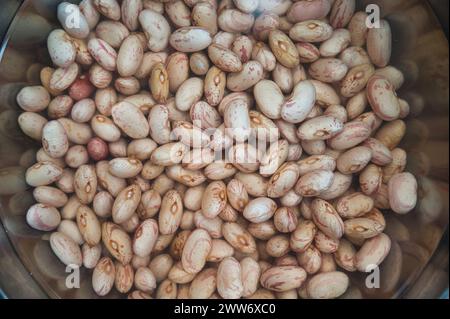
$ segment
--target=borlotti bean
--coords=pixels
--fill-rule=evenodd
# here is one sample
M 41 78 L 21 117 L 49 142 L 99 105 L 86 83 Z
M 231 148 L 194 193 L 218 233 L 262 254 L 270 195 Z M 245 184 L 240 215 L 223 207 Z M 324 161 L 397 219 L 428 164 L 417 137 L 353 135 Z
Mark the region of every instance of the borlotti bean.
M 35 81 L 19 90 L 15 100 L 22 111 L 17 122 L 25 134 L 42 145 L 22 156 L 21 167 L 0 170 L 0 193 L 11 194 L 11 189 L 27 190 L 23 179 L 32 189 L 25 219 L 34 230 L 50 232 L 50 247 L 62 263 L 92 269 L 92 288 L 102 298 L 113 290 L 131 299 L 166 298 L 286 298 L 323 299 L 348 297 L 353 291 L 347 272 L 370 272 L 387 258 L 386 268 L 393 263 L 389 249 L 399 250 L 397 241 L 406 242 L 410 236 L 392 216 L 385 219 L 384 213 L 408 214 L 418 205 L 418 186 L 428 185 L 407 171 L 408 153 L 399 146 L 407 130 L 406 116 L 416 111 L 409 97 L 396 96 L 406 79 L 401 70 L 390 65 L 392 38 L 389 22 L 381 20 L 379 29 L 366 26 L 367 12 L 355 12 L 356 0 L 232 0 L 222 1 L 84 0 L 78 5 L 63 1 L 55 11 L 61 27 L 52 31 L 46 40 L 52 66 L 42 68 Z M 79 27 L 73 28 L 72 14 L 79 16 Z M 402 238 L 394 236 L 392 228 L 401 228 Z

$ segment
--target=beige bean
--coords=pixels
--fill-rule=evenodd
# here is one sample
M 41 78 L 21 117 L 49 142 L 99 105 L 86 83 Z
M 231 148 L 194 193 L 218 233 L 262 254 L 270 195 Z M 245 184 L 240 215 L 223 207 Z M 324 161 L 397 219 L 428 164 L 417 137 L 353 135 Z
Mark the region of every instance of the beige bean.
M 332 34 L 333 30 L 331 26 L 325 22 L 318 20 L 308 20 L 295 24 L 289 32 L 289 36 L 292 40 L 296 41 L 307 42 L 322 42 L 330 38 Z
M 197 229 L 191 233 L 187 239 L 182 252 L 182 265 L 185 271 L 189 273 L 196 273 L 200 272 L 203 268 L 206 262 L 207 257 L 211 250 L 212 245 L 211 238 L 209 234 L 206 230 L 201 229 Z
M 294 191 L 294 189 L 291 189 L 284 195 L 280 198 L 280 203 L 284 206 L 288 207 L 292 207 L 296 206 L 300 204 L 303 198 Z
M 289 266 L 279 266 L 270 268 L 262 273 L 260 280 L 261 285 L 267 289 L 274 291 L 281 292 L 290 290 L 298 288 L 302 285 L 305 280 L 307 275 L 305 271 L 301 267 Z
M 268 80 L 262 80 L 256 84 L 253 91 L 255 99 L 260 111 L 270 119 L 279 119 L 281 116 L 281 110 L 284 103 L 284 98 L 283 94 L 280 89 L 275 82 Z
M 334 171 L 335 167 L 336 167 L 336 163 L 335 159 L 330 156 L 326 155 L 314 155 L 306 158 L 298 162 L 299 172 L 300 175 L 304 175 L 311 172 L 315 170 L 325 170 Z
M 191 55 L 189 61 L 189 66 L 191 71 L 195 74 L 199 76 L 204 75 L 207 73 L 210 67 L 210 63 L 207 55 L 205 54 L 200 52 L 196 52 Z
M 163 105 L 156 105 L 150 110 L 149 117 L 149 129 L 150 135 L 155 142 L 159 144 L 164 144 L 170 142 L 170 135 L 171 129 L 169 119 L 169 111 L 167 107 Z
M 260 15 L 256 18 L 252 29 L 253 33 L 257 40 L 266 41 L 268 37 L 269 32 L 276 29 L 284 30 L 280 28 L 280 20 L 279 16 L 273 13 L 269 12 L 265 12 Z
M 59 67 L 67 67 L 75 61 L 76 55 L 76 48 L 72 39 L 65 31 L 60 29 L 52 30 L 47 39 L 47 45 L 50 57 L 53 63 Z
M 97 109 L 100 113 L 101 114 L 105 116 L 110 116 L 112 107 L 114 105 L 117 103 L 117 95 L 116 91 L 112 88 L 110 87 L 106 87 L 105 89 L 101 88 L 96 92 L 95 97 L 95 102 Z M 109 85 L 109 83 L 105 86 Z
M 243 212 L 244 217 L 250 221 L 254 223 L 258 223 L 266 221 L 270 219 L 274 214 L 277 207 L 276 203 L 272 200 L 270 198 L 260 197 L 249 202 L 245 208 Z
M 224 117 L 225 132 L 228 136 L 237 140 L 241 142 L 245 141 L 251 133 L 251 127 L 248 107 L 247 103 L 243 100 L 236 99 L 229 104 L 225 110 Z
M 151 75 L 149 80 L 149 84 L 151 91 L 152 95 L 157 101 L 164 104 L 167 100 L 169 92 L 169 82 L 168 75 L 167 71 L 165 67 L 162 63 L 156 63 L 151 72 Z
M 234 41 L 236 37 L 236 34 L 231 32 L 220 31 L 216 33 L 213 39 L 212 43 L 221 45 L 228 48 L 231 48 L 232 44 Z
M 100 66 L 109 71 L 114 71 L 116 68 L 117 53 L 112 46 L 111 46 L 105 41 L 101 39 L 96 38 L 92 38 L 88 43 L 88 49 L 91 54 Z
M 130 291 L 133 285 L 134 279 L 134 271 L 131 265 L 130 264 L 124 265 L 116 261 L 115 266 L 115 274 L 114 285 L 117 290 L 121 293 L 126 293 Z
M 300 63 L 311 63 L 317 61 L 320 57 L 320 52 L 319 50 L 314 44 L 306 42 L 298 42 L 297 44 L 296 42 L 296 47 L 299 53 Z
M 173 239 L 170 244 L 169 242 L 170 247 L 169 248 L 169 252 L 172 257 L 177 260 L 181 259 L 183 249 L 186 242 L 191 232 L 190 230 L 186 230 L 180 232 L 173 237 Z
M 213 44 L 208 47 L 208 55 L 212 63 L 216 65 L 218 68 L 225 72 L 240 72 L 243 67 L 238 55 L 231 50 L 221 45 L 217 44 Z
M 142 162 L 134 158 L 115 158 L 109 162 L 109 172 L 116 177 L 123 178 L 130 178 L 134 177 L 138 175 L 142 169 Z
M 281 109 L 281 117 L 286 121 L 290 123 L 299 123 L 303 121 L 312 109 L 315 103 L 316 99 L 316 91 L 313 85 L 310 81 L 302 81 L 296 85 L 290 98 L 286 100 Z
M 365 168 L 372 158 L 372 153 L 371 149 L 365 146 L 359 146 L 349 150 L 345 152 L 339 156 L 336 162 L 337 168 L 341 173 L 346 174 L 351 174 L 359 172 Z
M 170 143 L 163 145 L 159 147 L 154 150 L 151 156 L 151 161 L 155 164 L 163 166 L 171 166 L 180 163 L 185 155 L 189 148 L 181 142 L 174 143 Z
M 164 50 L 167 46 L 169 42 L 170 30 L 170 26 L 164 16 L 152 10 L 146 9 L 141 11 L 139 15 L 139 20 L 142 28 L 147 38 L 147 45 L 150 50 L 154 52 L 160 52 Z
M 240 11 L 236 9 L 224 9 L 218 16 L 218 24 L 221 30 L 228 32 L 235 33 L 240 33 L 240 32 L 244 33 L 248 32 L 251 28 L 253 24 L 255 19 L 252 14 L 245 13 Z
M 205 28 L 212 36 L 216 35 L 218 31 L 217 14 L 214 4 L 207 2 L 198 2 L 192 9 L 191 17 L 193 25 Z
M 139 19 L 138 21 L 139 13 L 142 11 L 143 7 L 142 1 L 134 0 L 126 0 L 122 2 L 121 8 L 121 12 L 122 20 L 125 26 L 131 31 L 135 31 L 139 26 Z
M 351 35 L 351 45 L 361 47 L 365 45 L 368 31 L 368 26 L 367 28 L 366 21 L 368 16 L 364 11 L 359 11 L 354 14 L 350 21 L 348 25 L 348 29 Z
M 351 35 L 348 29 L 335 29 L 332 34 L 330 38 L 325 41 L 320 45 L 319 50 L 322 57 L 333 57 L 337 55 L 347 48 L 351 41 Z
M 381 168 L 373 164 L 369 164 L 361 173 L 359 177 L 359 181 L 362 192 L 367 195 L 372 195 L 379 188 L 383 181 L 382 180 L 383 176 Z
M 395 90 L 396 90 L 400 89 L 405 81 L 405 77 L 401 71 L 393 66 L 388 66 L 381 68 L 380 68 L 375 71 L 375 75 L 377 76 L 381 76 L 387 79 L 393 86 Z
M 279 232 L 285 233 L 289 233 L 293 232 L 296 228 L 298 223 L 298 219 L 297 216 L 292 208 L 286 207 L 282 207 L 278 209 L 277 210 L 274 215 L 274 224 L 276 228 Z
M 70 142 L 77 144 L 86 145 L 91 140 L 92 136 L 92 129 L 88 124 L 84 123 L 78 123 L 69 119 L 65 118 L 61 118 L 57 120 L 63 126 L 66 133 Z
M 144 292 L 150 293 L 154 291 L 155 290 L 157 286 L 155 277 L 151 270 L 147 267 L 141 267 L 136 270 L 134 280 L 134 284 L 136 288 Z
M 61 215 L 63 219 L 68 219 L 72 220 L 75 219 L 78 207 L 82 205 L 80 201 L 76 195 L 72 195 L 69 199 L 65 206 L 61 208 Z
M 236 38 L 233 43 L 231 48 L 233 52 L 237 55 L 242 63 L 245 63 L 249 61 L 252 55 L 253 47 L 253 40 L 249 37 L 245 35 L 241 35 L 237 37 Z
M 81 234 L 87 244 L 93 246 L 97 245 L 100 241 L 101 237 L 101 228 L 100 223 L 97 217 L 93 211 L 87 206 L 82 206 L 78 207 L 76 216 L 77 224 Z
M 374 237 L 380 234 L 384 229 L 384 225 L 383 225 L 372 219 L 363 217 L 358 218 L 350 219 L 344 222 L 345 230 L 345 235 L 351 238 L 360 239 L 366 239 Z
M 55 121 L 50 121 L 43 127 L 42 132 L 42 142 L 43 148 L 48 155 L 54 158 L 59 158 L 65 155 L 68 150 L 69 146 L 68 138 L 63 126 L 59 122 Z
M 165 12 L 170 19 L 173 24 L 178 27 L 186 27 L 191 25 L 191 21 L 190 16 L 191 16 L 191 12 L 188 6 L 182 1 L 172 1 L 174 2 L 169 2 L 165 3 Z
M 308 296 L 313 299 L 333 299 L 338 297 L 345 293 L 349 285 L 349 278 L 345 273 L 336 271 L 334 272 L 320 273 L 311 278 L 308 282 L 306 288 Z
M 68 199 L 67 195 L 59 189 L 54 187 L 44 186 L 38 186 L 33 191 L 33 196 L 37 202 L 42 204 L 51 206 L 59 208 L 63 206 L 67 203 Z
M 154 257 L 148 266 L 154 275 L 157 283 L 158 283 L 162 281 L 168 277 L 168 274 L 173 265 L 174 262 L 172 258 L 169 254 L 161 254 Z
M 300 177 L 295 186 L 295 191 L 299 194 L 304 197 L 312 197 L 316 196 L 330 188 L 332 184 L 334 179 L 334 175 L 331 171 L 323 170 L 315 170 Z
M 316 235 L 314 239 L 314 246 L 322 253 L 321 258 L 322 259 L 322 263 L 321 267 L 323 267 L 323 263 L 325 260 L 325 256 L 336 252 L 339 246 L 340 240 L 333 238 L 330 237 L 324 234 L 324 233 L 320 231 L 316 233 Z M 334 263 L 334 258 L 333 261 Z
M 256 252 L 256 244 L 254 239 L 249 232 L 237 223 L 233 223 L 227 222 L 222 225 L 222 231 L 223 235 L 227 242 L 237 250 L 243 253 L 250 254 Z
M 133 252 L 140 257 L 144 257 L 150 255 L 156 242 L 158 234 L 158 226 L 157 222 L 153 219 L 147 219 L 139 225 L 135 232 L 133 240 Z
M 111 255 L 123 264 L 127 264 L 131 261 L 132 255 L 132 245 L 131 240 L 128 234 L 119 226 L 113 223 L 109 222 L 104 222 L 102 225 L 102 241 L 105 246 Z
M 98 192 L 95 196 L 93 202 L 93 209 L 97 216 L 102 217 L 109 217 L 111 214 L 112 207 L 113 205 L 114 199 L 110 193 L 106 191 L 101 191 L 103 192 Z
M 276 229 L 273 221 L 270 220 L 265 222 L 254 224 L 256 223 L 250 223 L 248 227 L 247 228 L 250 234 L 256 238 L 262 240 L 267 240 L 271 238 L 277 233 L 277 229 Z
M 194 77 L 184 81 L 179 88 L 175 96 L 176 106 L 180 111 L 189 111 L 193 105 L 199 101 L 203 94 L 203 81 L 199 78 Z
M 392 150 L 392 162 L 384 167 L 382 169 L 383 177 L 383 181 L 384 183 L 388 183 L 392 177 L 396 174 L 401 173 L 403 172 L 406 166 L 407 162 L 407 155 L 405 151 L 400 148 L 396 148 Z
M 89 204 L 92 202 L 96 192 L 97 186 L 97 178 L 96 174 L 95 169 L 92 165 L 81 165 L 76 171 L 74 177 L 74 188 L 75 192 L 80 200 L 82 204 Z
M 97 264 L 101 257 L 101 245 L 92 246 L 92 247 L 86 243 L 82 245 L 82 248 L 83 266 L 88 269 L 93 269 Z
M 326 201 L 321 199 L 315 199 L 311 204 L 311 208 L 313 213 L 312 216 L 314 221 L 317 226 L 323 233 L 332 238 L 338 239 L 342 237 L 344 233 L 344 224 L 341 218 L 332 205 Z
M 136 185 L 131 185 L 121 190 L 117 196 L 112 207 L 112 218 L 115 223 L 120 224 L 125 222 L 130 219 L 137 208 L 141 199 L 141 189 Z
M 395 90 L 391 83 L 386 79 L 382 77 L 378 76 L 373 76 L 367 84 L 367 94 L 368 100 L 373 110 L 377 116 L 386 121 L 391 121 L 399 118 L 400 114 L 400 108 L 399 101 L 396 95 Z
M 367 139 L 370 135 L 370 129 L 364 122 L 354 121 L 353 122 L 349 122 L 345 124 L 343 130 L 335 136 L 328 140 L 328 145 L 333 148 L 337 150 L 345 150 L 353 147 L 357 145 Z
M 115 176 L 109 172 L 109 165 L 108 161 L 102 161 L 96 163 L 96 174 L 98 178 L 99 185 L 108 191 L 111 195 L 116 196 L 120 191 L 126 187 L 126 181 L 123 179 Z
M 110 142 L 115 142 L 119 140 L 121 135 L 119 128 L 115 125 L 113 121 L 107 117 L 103 115 L 95 115 L 91 120 L 91 126 L 95 134 L 99 136 L 103 140 Z
M 151 154 L 154 149 L 156 149 L 157 145 L 154 141 L 148 138 L 144 138 L 140 139 L 136 139 L 132 141 L 128 144 L 127 150 L 127 154 L 131 157 L 134 157 L 142 161 L 149 159 Z
M 348 101 L 346 105 L 346 110 L 349 119 L 353 119 L 357 118 L 363 114 L 366 108 L 368 103 L 366 95 L 364 91 L 362 91 L 351 97 Z
M 264 71 L 273 71 L 275 68 L 277 63 L 276 62 L 276 58 L 270 49 L 268 45 L 263 42 L 257 42 L 254 46 L 252 52 L 252 59 L 259 62 L 262 66 Z
M 26 171 L 25 175 L 25 179 L 27 184 L 34 187 L 43 186 L 49 185 L 59 179 L 62 174 L 63 170 L 60 166 L 48 161 L 43 161 L 45 162 L 40 162 L 32 166 Z
M 357 192 L 349 195 L 347 195 L 341 198 L 336 202 L 336 209 L 340 216 L 344 218 L 353 218 L 361 216 L 369 212 L 373 209 L 374 204 L 372 198 L 369 197 L 361 193 Z
M 229 202 L 233 208 L 239 211 L 243 211 L 249 200 L 248 194 L 243 183 L 237 179 L 232 179 L 227 185 L 227 198 Z
M 187 54 L 179 52 L 175 52 L 168 57 L 166 63 L 166 68 L 168 73 L 169 87 L 170 92 L 176 92 L 179 87 L 189 78 L 189 59 Z
M 371 64 L 371 61 L 367 53 L 363 48 L 356 46 L 351 46 L 344 50 L 339 56 L 340 59 L 350 68 L 356 67 L 356 66 L 364 64 Z
M 358 270 L 362 272 L 371 272 L 374 266 L 379 266 L 383 261 L 389 253 L 391 245 L 391 241 L 389 237 L 382 233 L 364 242 L 363 246 L 360 249 L 355 256 L 355 265 Z
M 297 133 L 298 137 L 303 140 L 325 140 L 330 138 L 336 135 L 342 131 L 344 127 L 343 123 L 335 117 L 331 116 L 324 115 L 306 121 L 299 126 Z
M 101 39 L 107 43 L 112 47 L 116 49 L 119 49 L 124 39 L 130 35 L 130 33 L 126 26 L 122 23 L 118 21 L 106 20 L 99 22 L 95 29 L 95 34 Z
M 292 68 L 298 65 L 300 61 L 299 58 L 299 54 L 294 44 L 288 36 L 281 31 L 277 30 L 271 30 L 268 37 L 270 47 L 275 56 L 279 62 L 283 65 L 288 68 Z
M 117 78 L 114 82 L 114 86 L 117 91 L 121 94 L 128 96 L 133 95 L 138 93 L 140 88 L 140 84 L 138 80 L 134 77 L 130 76 L 131 77 L 121 77 Z
M 269 180 L 267 192 L 268 196 L 272 198 L 278 198 L 284 196 L 287 192 L 293 188 L 298 179 L 300 175 L 299 169 L 297 164 L 289 162 L 282 165 Z
M 374 73 L 374 67 L 370 64 L 361 64 L 350 69 L 345 77 L 341 83 L 341 94 L 345 97 L 353 97 L 364 89 Z
M 316 104 L 323 107 L 327 107 L 331 105 L 341 105 L 341 100 L 336 91 L 331 85 L 315 80 L 310 80 L 314 87 L 315 87 L 316 93 Z
M 179 193 L 175 190 L 171 190 L 166 193 L 162 199 L 161 204 L 159 219 L 158 221 L 159 225 L 159 229 L 160 233 L 165 235 L 172 234 L 177 230 L 180 224 L 183 211 L 183 207 L 181 197 Z
M 48 122 L 46 118 L 42 116 L 37 113 L 31 112 L 25 112 L 20 114 L 18 118 L 18 123 L 21 130 L 28 136 L 36 140 L 42 140 L 42 132 L 44 127 Z
M 26 220 L 29 226 L 35 229 L 43 231 L 49 231 L 53 230 L 57 228 L 61 221 L 61 216 L 58 210 L 54 207 L 39 203 L 34 205 L 29 208 L 26 214 Z
M 392 40 L 391 29 L 389 23 L 385 20 L 380 20 L 380 28 L 373 28 L 369 29 L 367 36 L 367 51 L 372 61 L 376 66 L 381 67 L 385 67 L 389 62 L 391 56 L 392 44 Z
M 55 232 L 50 235 L 49 243 L 50 241 L 50 246 L 52 250 L 61 262 L 67 265 L 71 265 L 82 266 L 82 255 L 81 250 L 77 244 L 70 238 L 62 233 L 58 232 Z
M 354 246 L 349 240 L 342 238 L 340 241 L 337 251 L 334 254 L 334 258 L 338 266 L 342 268 L 347 271 L 352 272 L 356 271 L 355 260 L 356 250 Z
M 205 217 L 209 218 L 213 218 L 217 216 L 223 209 L 227 201 L 227 197 L 226 186 L 222 181 L 216 181 L 211 183 L 207 186 L 203 195 L 201 207 L 202 212 Z
M 287 94 L 291 93 L 294 87 L 294 83 L 293 70 L 286 67 L 280 63 L 277 62 L 274 69 L 272 73 L 272 77 L 275 82 L 279 87 L 284 94 Z
M 170 35 L 170 45 L 178 51 L 187 53 L 200 51 L 207 48 L 211 44 L 212 40 L 211 36 L 206 28 L 199 27 L 183 27 L 178 29 Z
M 317 232 L 317 228 L 315 224 L 311 221 L 307 220 L 304 220 L 299 222 L 296 229 L 292 233 L 290 237 L 290 248 L 295 252 L 300 253 L 305 252 L 312 243 Z
M 221 238 L 222 236 L 222 229 L 221 231 L 222 223 L 222 219 L 218 216 L 217 216 L 213 218 L 207 218 L 203 215 L 201 211 L 197 211 L 194 215 L 194 223 L 197 228 L 206 230 L 210 235 L 213 238 Z
M 417 201 L 417 182 L 414 176 L 410 173 L 406 172 L 393 175 L 389 181 L 388 185 L 389 191 L 389 201 L 391 209 L 395 212 L 399 214 L 405 214 L 409 212 L 415 208 Z
M 371 160 L 374 164 L 382 166 L 388 165 L 392 163 L 393 157 L 391 151 L 382 143 L 376 139 L 372 138 L 370 138 L 365 141 L 363 145 L 371 149 L 372 153 L 372 158 Z
M 232 73 L 228 74 L 227 79 L 227 87 L 230 91 L 237 92 L 244 91 L 252 87 L 260 81 L 263 77 L 263 68 L 261 64 L 257 61 L 252 60 L 244 64 L 242 71 L 236 73 Z
M 141 138 L 148 136 L 149 132 L 149 125 L 142 112 L 134 105 L 128 102 L 123 101 L 113 106 L 112 111 L 112 116 L 115 124 L 121 128 L 125 133 L 132 138 L 136 139 Z
M 310 245 L 306 250 L 306 251 L 297 255 L 298 264 L 309 274 L 314 274 L 318 272 L 321 266 L 322 262 L 322 258 L 321 253 L 314 245 Z
M 313 78 L 322 82 L 329 83 L 337 82 L 343 79 L 346 75 L 348 71 L 348 67 L 340 60 L 335 58 L 322 58 L 312 63 L 309 69 L 309 73 Z
M 206 299 L 210 297 L 216 290 L 216 285 L 217 269 L 213 268 L 206 268 L 199 273 L 194 279 L 191 284 L 189 288 L 189 299 Z
M 29 86 L 21 89 L 17 95 L 16 100 L 20 107 L 24 110 L 30 112 L 40 112 L 47 108 L 50 102 L 50 95 L 46 89 L 42 86 Z
M 224 240 L 222 239 L 212 239 L 212 244 L 210 252 L 207 258 L 208 263 L 209 262 L 219 262 L 225 258 L 230 257 L 234 255 L 234 248 Z
M 122 42 L 117 58 L 117 69 L 119 73 L 122 77 L 126 77 L 134 75 L 137 71 L 142 62 L 144 51 L 143 53 L 143 48 L 138 36 L 134 35 L 130 35 Z
M 374 137 L 381 142 L 391 150 L 393 150 L 400 142 L 403 138 L 405 134 L 406 130 L 406 126 L 404 121 L 400 120 L 397 120 L 384 124 L 376 133 Z
M 115 21 L 120 20 L 121 14 L 120 6 L 118 2 L 115 0 L 93 0 L 93 4 L 98 11 L 103 15 L 108 18 Z
M 242 272 L 240 264 L 235 258 L 231 257 L 225 257 L 220 263 L 217 272 L 217 290 L 219 294 L 222 298 L 229 299 L 238 299 L 243 296 L 244 288 L 242 280 Z
M 334 175 L 334 179 L 332 184 L 329 188 L 329 189 L 325 191 L 320 194 L 320 198 L 327 200 L 335 199 L 343 194 L 348 190 L 351 185 L 352 181 L 352 175 L 346 175 L 339 172 L 335 172 Z

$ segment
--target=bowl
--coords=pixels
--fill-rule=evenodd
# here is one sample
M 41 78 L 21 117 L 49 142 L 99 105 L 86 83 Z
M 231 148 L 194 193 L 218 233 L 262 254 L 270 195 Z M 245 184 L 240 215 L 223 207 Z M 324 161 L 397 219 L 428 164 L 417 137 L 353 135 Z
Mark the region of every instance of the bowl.
M 407 215 L 386 214 L 388 227 L 386 231 L 393 241 L 393 250 L 381 268 L 380 289 L 369 289 L 365 283 L 365 275 L 351 274 L 351 287 L 345 296 L 351 298 L 439 298 L 448 287 L 449 145 L 449 46 L 444 30 L 448 30 L 448 14 L 446 28 L 441 25 L 428 1 L 418 0 L 370 0 L 357 2 L 361 10 L 368 4 L 375 4 L 380 8 L 381 16 L 389 21 L 393 31 L 393 53 L 391 63 L 403 72 L 406 81 L 398 95 L 408 101 L 411 107 L 411 113 L 405 120 L 408 130 L 401 146 L 408 152 L 408 169 L 417 177 L 419 188 L 419 200 L 416 209 Z M 27 209 L 33 202 L 32 192 L 24 181 L 25 169 L 33 163 L 36 150 L 40 147 L 22 133 L 17 123 L 20 110 L 15 101 L 16 94 L 23 86 L 39 83 L 39 72 L 43 65 L 51 65 L 46 46 L 46 39 L 51 30 L 57 27 L 56 12 L 57 0 L 29 0 L 22 3 L 18 1 L 2 1 L 2 21 L 12 20 L 0 50 L 0 289 L 9 298 L 97 298 L 91 287 L 90 271 L 82 269 L 79 289 L 67 289 L 66 279 L 70 272 L 54 255 L 50 248 L 47 234 L 32 229 L 26 224 L 25 215 Z M 435 5 L 444 6 L 438 13 L 448 12 L 448 1 L 433 1 Z M 108 297 L 113 298 L 119 295 L 112 293 Z

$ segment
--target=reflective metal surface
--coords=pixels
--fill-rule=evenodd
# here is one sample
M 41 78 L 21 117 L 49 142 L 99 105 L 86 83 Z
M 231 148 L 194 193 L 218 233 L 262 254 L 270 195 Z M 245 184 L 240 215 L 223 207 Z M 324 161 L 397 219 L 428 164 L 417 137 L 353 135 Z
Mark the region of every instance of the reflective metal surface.
M 365 298 L 438 298 L 448 286 L 448 234 L 443 236 L 448 228 L 449 204 L 449 123 L 449 85 L 448 70 L 449 66 L 448 41 L 442 28 L 427 1 L 415 0 L 358 1 L 361 8 L 370 3 L 379 4 L 383 16 L 391 22 L 394 38 L 392 63 L 404 72 L 407 81 L 398 94 L 410 103 L 412 111 L 407 120 L 407 135 L 402 145 L 408 152 L 408 169 L 417 176 L 420 190 L 420 200 L 415 211 L 405 216 L 385 212 L 388 225 L 387 232 L 394 241 L 392 252 L 381 268 L 381 289 L 363 289 L 365 278 L 360 274 L 352 274 L 353 288 L 346 296 L 360 296 L 358 289 Z M 33 163 L 33 155 L 38 146 L 22 134 L 17 124 L 17 117 L 20 113 L 15 101 L 15 95 L 23 85 L 38 83 L 40 66 L 50 64 L 45 45 L 46 36 L 56 25 L 54 19 L 56 0 L 26 1 L 16 15 L 3 44 L 0 56 L 0 272 L 0 287 L 9 298 L 95 298 L 90 285 L 90 275 L 87 270 L 82 275 L 81 289 L 67 289 L 65 285 L 65 268 L 50 251 L 47 234 L 33 230 L 26 225 L 24 216 L 27 208 L 33 201 L 30 189 L 24 184 L 24 170 Z M 14 6 L 9 7 L 3 4 L 11 1 L 2 1 L 2 10 L 14 11 Z M 445 5 L 448 13 L 448 1 L 440 1 L 440 6 Z

